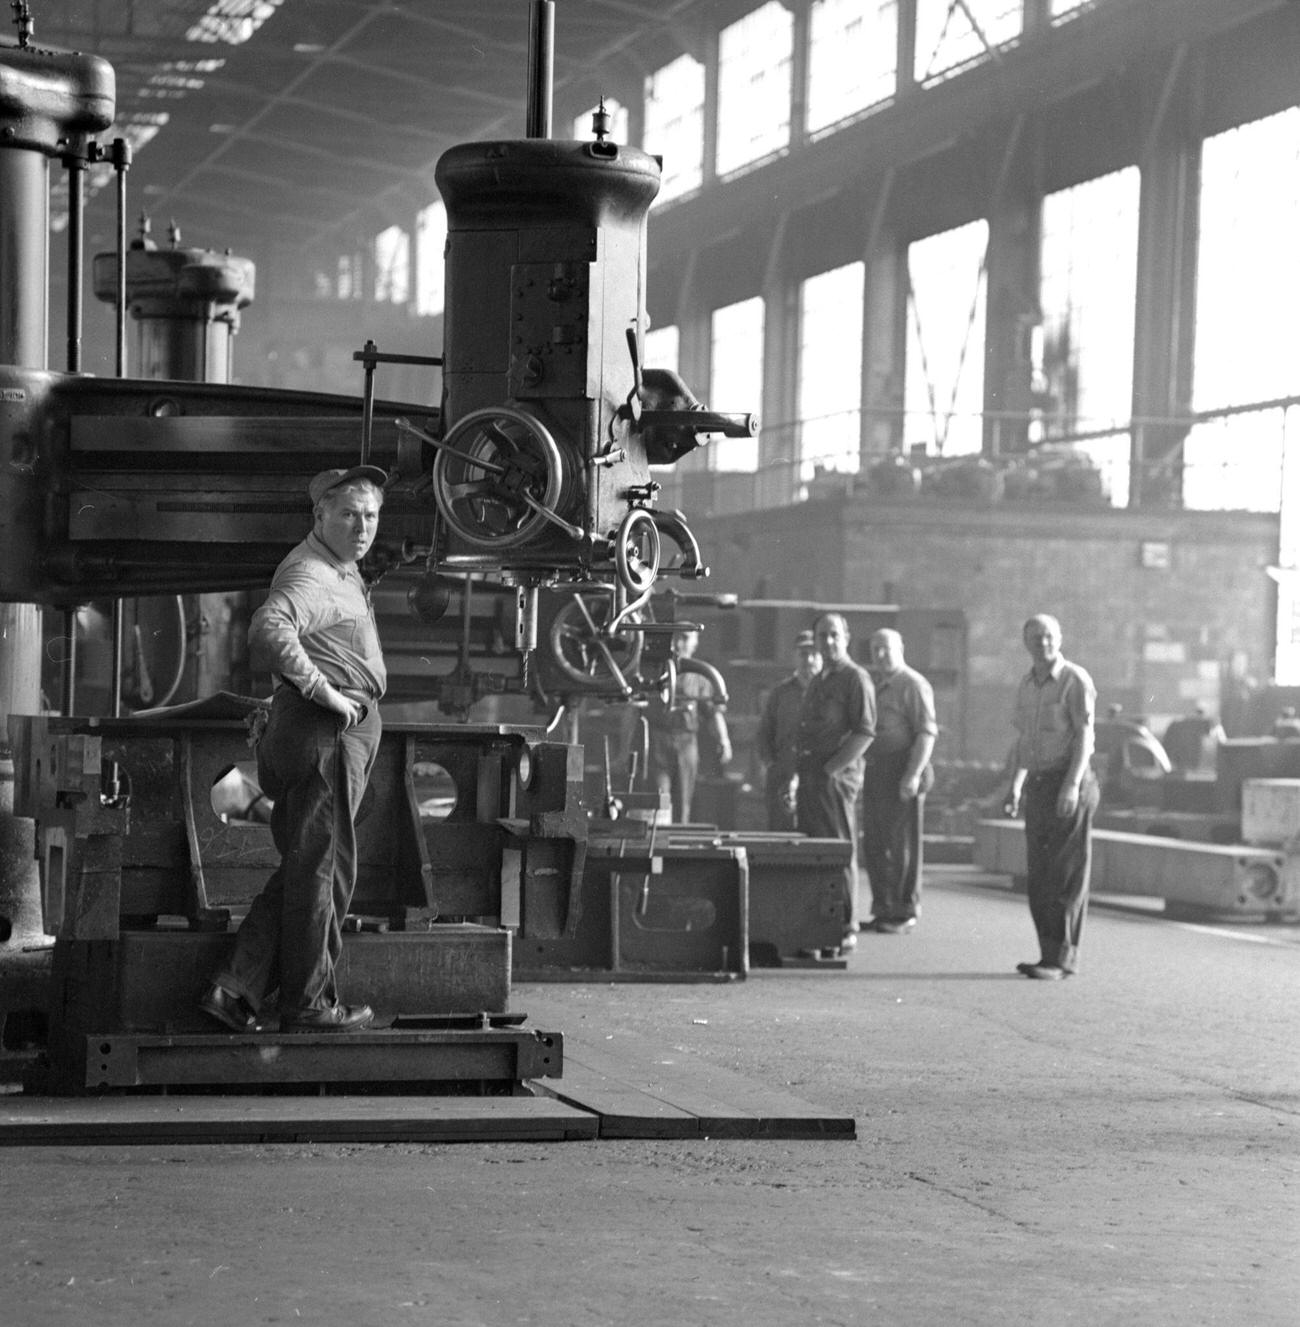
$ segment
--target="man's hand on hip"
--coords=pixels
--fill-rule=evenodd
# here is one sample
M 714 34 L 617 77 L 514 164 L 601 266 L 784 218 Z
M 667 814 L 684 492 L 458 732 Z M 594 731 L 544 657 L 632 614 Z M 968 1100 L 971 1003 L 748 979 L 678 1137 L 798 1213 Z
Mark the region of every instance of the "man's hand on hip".
M 346 696 L 329 683 L 318 690 L 313 698 L 315 703 L 343 717 L 345 728 L 357 725 L 365 718 L 367 708 L 363 703 Z

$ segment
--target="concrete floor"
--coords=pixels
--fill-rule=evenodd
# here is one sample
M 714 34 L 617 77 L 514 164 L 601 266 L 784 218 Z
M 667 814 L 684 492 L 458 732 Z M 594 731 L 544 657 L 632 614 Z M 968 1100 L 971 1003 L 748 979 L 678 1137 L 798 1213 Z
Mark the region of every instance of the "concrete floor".
M 1175 924 L 1131 906 L 1093 906 L 1084 943 L 1085 971 L 1065 984 L 1030 983 L 1012 969 L 1035 952 L 1024 899 L 968 868 L 932 868 L 922 925 L 911 937 L 864 936 L 846 972 L 760 971 L 736 986 L 526 985 L 514 997 L 533 1025 L 606 1038 L 635 1037 L 726 1067 L 858 1119 L 857 1142 L 602 1142 L 436 1146 L 15 1148 L 4 1151 L 0 1320 L 8 1326 L 155 1324 L 236 1327 L 264 1323 L 572 1327 L 655 1324 L 802 1327 L 806 1324 L 1125 1324 L 1288 1324 L 1300 1322 L 1300 928 Z

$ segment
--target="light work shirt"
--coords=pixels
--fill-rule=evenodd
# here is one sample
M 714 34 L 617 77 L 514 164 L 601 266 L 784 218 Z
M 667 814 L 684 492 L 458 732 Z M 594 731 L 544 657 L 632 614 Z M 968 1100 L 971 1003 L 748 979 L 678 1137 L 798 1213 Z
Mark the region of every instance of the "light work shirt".
M 1016 765 L 1033 773 L 1063 769 L 1068 765 L 1079 737 L 1095 725 L 1096 690 L 1088 671 L 1059 657 L 1046 678 L 1040 682 L 1031 668 L 1019 684 L 1012 721 L 1017 734 Z
M 378 699 L 386 690 L 386 671 L 370 596 L 355 563 L 340 561 L 313 532 L 290 552 L 275 571 L 267 601 L 251 617 L 249 639 L 256 658 L 310 700 L 326 682 L 337 688 L 356 690 Z
M 877 712 L 875 741 L 872 749 L 882 756 L 910 749 L 917 736 L 924 733 L 937 736 L 938 730 L 933 691 L 930 682 L 915 670 L 905 665 L 889 676 L 875 679 Z

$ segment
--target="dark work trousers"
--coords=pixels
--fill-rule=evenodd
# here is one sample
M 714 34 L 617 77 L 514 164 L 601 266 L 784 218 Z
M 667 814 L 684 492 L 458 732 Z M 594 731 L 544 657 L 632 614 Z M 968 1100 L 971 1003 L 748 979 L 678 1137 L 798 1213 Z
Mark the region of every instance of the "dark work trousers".
M 844 918 L 846 933 L 857 932 L 858 853 L 857 848 L 856 806 L 862 786 L 861 762 L 835 776 L 826 775 L 820 760 L 800 763 L 797 796 L 797 823 L 800 832 L 811 837 L 835 838 L 849 842 L 852 850 L 844 872 Z
M 920 913 L 921 891 L 923 815 L 924 794 L 904 800 L 898 795 L 902 774 L 908 764 L 909 752 L 904 750 L 898 759 L 877 756 L 881 763 L 868 768 L 863 786 L 863 864 L 868 876 L 873 900 L 873 914 L 877 921 L 901 922 L 917 918 Z
M 670 795 L 673 824 L 689 822 L 699 767 L 699 749 L 697 733 L 687 731 L 673 732 L 651 729 L 649 741 L 649 760 L 652 779 L 656 791 Z
M 1075 813 L 1061 818 L 1055 809 L 1066 771 L 1062 769 L 1027 775 L 1023 791 L 1027 854 L 1028 894 L 1031 916 L 1038 935 L 1041 962 L 1071 972 L 1075 970 L 1087 904 L 1091 858 L 1090 826 L 1099 801 L 1099 787 L 1091 771 L 1085 772 Z
M 344 730 L 342 718 L 284 685 L 275 693 L 268 725 L 257 749 L 259 783 L 273 802 L 271 833 L 282 860 L 241 923 L 227 967 L 213 979 L 226 989 L 245 998 L 256 1010 L 278 985 L 280 1012 L 329 1008 L 338 1002 L 334 968 L 342 949 L 342 926 L 355 888 L 357 862 L 355 822 L 379 745 L 381 725 L 377 704 L 370 704 L 362 722 Z
M 767 764 L 765 775 L 765 797 L 768 830 L 774 832 L 792 832 L 796 827 L 794 784 L 797 776 L 785 760 Z

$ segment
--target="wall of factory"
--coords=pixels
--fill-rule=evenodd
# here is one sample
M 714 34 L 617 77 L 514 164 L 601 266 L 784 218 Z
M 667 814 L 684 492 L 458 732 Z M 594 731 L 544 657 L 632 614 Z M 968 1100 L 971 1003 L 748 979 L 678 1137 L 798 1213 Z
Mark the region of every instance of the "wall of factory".
M 894 603 L 906 608 L 962 609 L 968 621 L 967 685 L 961 746 L 971 760 L 1001 761 L 1010 745 L 1008 715 L 1014 683 L 1029 665 L 1019 638 L 1024 619 L 1036 611 L 1052 612 L 1062 620 L 1066 653 L 1089 669 L 1098 685 L 1100 710 L 1118 702 L 1129 715 L 1147 714 L 1157 730 L 1200 700 L 1218 713 L 1228 677 L 1267 676 L 1273 635 L 1273 584 L 1265 569 L 1276 559 L 1277 519 L 1266 515 L 1177 512 L 1077 511 L 1043 508 L 986 510 L 923 500 L 891 505 L 846 495 L 751 516 L 717 516 L 692 522 L 713 572 L 706 588 L 747 598 L 803 598 L 819 602 Z

